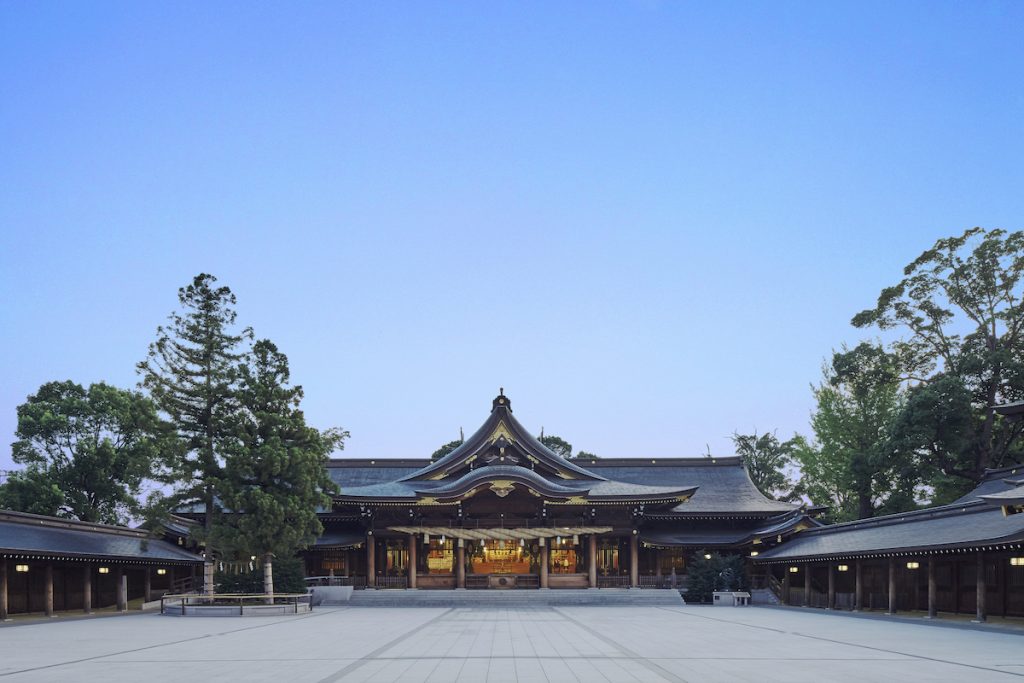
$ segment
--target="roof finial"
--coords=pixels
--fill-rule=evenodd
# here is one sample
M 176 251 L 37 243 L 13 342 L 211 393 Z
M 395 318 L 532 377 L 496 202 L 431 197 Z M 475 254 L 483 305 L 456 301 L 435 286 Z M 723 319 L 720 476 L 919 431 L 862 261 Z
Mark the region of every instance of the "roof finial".
M 539 440 L 544 438 L 544 427 L 542 426 L 541 428 Z
M 499 392 L 501 396 L 504 396 L 504 391 L 503 387 L 499 387 Z
M 462 426 L 460 426 L 460 441 L 464 441 L 464 437 L 463 430 Z

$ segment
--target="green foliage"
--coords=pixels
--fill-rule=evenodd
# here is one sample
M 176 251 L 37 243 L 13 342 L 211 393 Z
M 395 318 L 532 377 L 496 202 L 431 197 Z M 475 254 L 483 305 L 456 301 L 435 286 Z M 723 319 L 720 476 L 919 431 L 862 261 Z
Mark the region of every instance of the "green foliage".
M 546 447 L 557 455 L 563 458 L 568 458 L 572 457 L 573 446 L 560 437 L 553 435 L 542 435 L 538 440 Z
M 715 590 L 748 590 L 744 557 L 736 555 L 722 555 L 716 552 L 710 554 L 710 559 L 705 558 L 706 552 L 701 551 L 695 554 L 687 570 L 687 588 L 685 599 L 687 603 L 711 603 Z
M 794 484 L 789 479 L 785 470 L 791 465 L 794 450 L 805 445 L 803 438 L 798 436 L 781 443 L 774 432 L 759 435 L 755 432 L 749 435 L 734 433 L 732 437 L 736 453 L 741 459 L 755 486 L 766 496 L 773 499 L 784 501 L 798 500 L 799 496 L 794 490 Z
M 170 314 L 168 325 L 158 327 L 157 340 L 150 345 L 147 359 L 138 364 L 142 387 L 147 389 L 160 410 L 167 416 L 180 438 L 183 447 L 166 455 L 167 476 L 163 480 L 173 488 L 168 506 L 195 505 L 204 510 L 205 521 L 203 535 L 208 539 L 218 511 L 217 484 L 223 473 L 223 453 L 235 439 L 241 408 L 238 398 L 239 364 L 245 353 L 244 345 L 253 337 L 250 329 L 232 333 L 236 320 L 235 297 L 227 287 L 215 287 L 216 277 L 201 273 L 186 287 L 179 289 L 178 296 L 181 311 Z
M 101 383 L 93 384 L 87 389 L 71 381 L 45 383 L 18 408 L 17 440 L 12 446 L 13 461 L 27 466 L 24 471 L 13 474 L 0 491 L 0 507 L 103 523 L 126 523 L 138 510 L 137 497 L 151 472 L 161 450 L 173 451 L 174 441 L 167 425 L 159 421 L 154 404 L 140 394 Z
M 274 590 L 278 593 L 306 593 L 304 564 L 301 558 L 289 557 L 283 557 L 275 560 L 273 567 Z M 217 572 L 214 579 L 218 593 L 243 593 L 262 594 L 264 590 L 263 568 L 258 562 L 254 562 L 254 568 L 250 571 L 237 574 Z
M 324 469 L 329 453 L 342 447 L 348 433 L 338 430 L 318 431 L 308 426 L 299 407 L 303 394 L 301 386 L 289 386 L 290 375 L 287 358 L 267 339 L 255 343 L 251 354 L 240 367 L 237 399 L 243 410 L 235 427 L 235 439 L 226 445 L 223 474 L 218 481 L 218 494 L 225 509 L 229 511 L 213 528 L 213 539 L 216 546 L 226 552 L 263 557 L 267 555 L 289 556 L 312 543 L 323 530 L 317 515 L 317 509 L 331 509 L 331 493 L 337 489 Z
M 967 489 L 982 477 L 985 469 L 1020 461 L 1024 452 L 1020 437 L 1024 424 L 1004 420 L 992 410 L 996 403 L 1024 399 L 1024 233 L 973 228 L 956 237 L 941 239 L 904 269 L 904 280 L 882 291 L 875 307 L 858 313 L 851 322 L 857 327 L 903 330 L 907 336 L 893 343 L 890 351 L 900 360 L 901 377 L 915 384 L 909 396 L 895 436 L 902 448 L 912 448 L 934 471 L 938 503 Z
M 920 470 L 913 453 L 896 448 L 892 437 L 894 425 L 904 405 L 904 397 L 900 387 L 897 358 L 878 346 L 862 343 L 852 350 L 844 349 L 833 356 L 831 366 L 824 369 L 824 380 L 814 391 L 818 406 L 811 420 L 817 442 L 794 444 L 793 457 L 800 465 L 802 475 L 799 488 L 816 504 L 829 505 L 831 521 L 845 521 L 915 508 L 914 492 L 921 482 Z
M 575 454 L 576 455 L 570 456 L 574 459 L 584 460 L 582 459 L 595 460 L 600 459 L 600 456 L 586 451 L 580 451 Z
M 430 457 L 432 462 L 436 461 L 444 457 L 459 447 L 464 444 L 464 440 L 460 438 L 449 442 L 443 445 L 433 452 Z

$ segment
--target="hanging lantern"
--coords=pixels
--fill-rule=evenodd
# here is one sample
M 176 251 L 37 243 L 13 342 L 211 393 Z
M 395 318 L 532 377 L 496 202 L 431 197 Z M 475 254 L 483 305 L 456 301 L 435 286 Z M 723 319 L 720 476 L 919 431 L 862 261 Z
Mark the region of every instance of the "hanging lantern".
M 430 537 L 428 533 L 424 533 L 423 537 L 423 541 L 425 545 L 429 545 Z
M 521 547 L 525 546 L 525 542 L 524 539 L 520 538 L 519 543 L 520 547 Z

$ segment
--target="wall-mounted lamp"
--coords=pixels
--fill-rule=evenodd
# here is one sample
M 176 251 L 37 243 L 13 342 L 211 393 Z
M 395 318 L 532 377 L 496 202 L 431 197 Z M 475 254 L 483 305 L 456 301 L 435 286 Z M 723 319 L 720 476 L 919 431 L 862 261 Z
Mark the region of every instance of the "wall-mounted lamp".
M 20 573 L 24 573 L 29 571 L 29 565 L 25 564 L 19 564 L 15 565 L 15 571 Z
M 160 568 L 156 570 L 157 575 L 158 575 L 162 576 L 167 574 L 167 570 L 163 568 Z
M 841 564 L 837 566 L 837 570 L 841 572 L 845 572 L 849 570 L 849 566 L 845 564 Z
M 1010 557 L 1010 564 L 1013 566 L 1024 566 L 1024 557 Z
M 911 570 L 915 570 L 919 568 L 919 562 L 915 561 L 910 561 L 906 563 L 906 565 L 907 569 Z
M 98 569 L 98 573 L 103 574 L 108 574 L 109 572 L 109 567 L 99 567 Z
M 755 557 L 759 555 L 759 552 L 757 551 L 751 551 L 750 553 L 750 557 Z
M 792 566 L 788 569 L 790 573 L 798 573 L 799 571 L 799 567 L 797 566 Z

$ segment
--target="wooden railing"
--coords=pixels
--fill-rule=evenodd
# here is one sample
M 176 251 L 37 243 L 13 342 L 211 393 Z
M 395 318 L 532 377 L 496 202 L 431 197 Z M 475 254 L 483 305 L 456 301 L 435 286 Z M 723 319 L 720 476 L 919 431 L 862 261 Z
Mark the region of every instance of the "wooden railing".
M 406 576 L 400 575 L 398 576 L 377 576 L 375 582 L 376 588 L 383 589 L 404 589 L 408 587 L 408 579 Z
M 366 577 L 362 576 L 314 576 L 305 578 L 306 587 L 329 586 L 352 586 L 356 589 L 362 589 L 366 587 Z
M 628 588 L 630 584 L 630 577 L 628 576 L 608 575 L 610 576 L 598 576 L 598 588 Z

